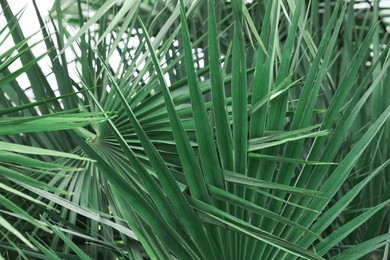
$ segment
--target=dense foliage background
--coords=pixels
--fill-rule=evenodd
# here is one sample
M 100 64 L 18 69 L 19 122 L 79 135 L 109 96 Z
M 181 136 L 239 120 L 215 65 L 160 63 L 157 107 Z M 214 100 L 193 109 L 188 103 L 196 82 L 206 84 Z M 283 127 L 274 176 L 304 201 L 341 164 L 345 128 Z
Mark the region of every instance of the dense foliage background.
M 273 1 L 156 0 L 96 1 L 56 0 L 49 17 L 43 17 L 36 8 L 47 52 L 34 57 L 30 35 L 23 35 L 18 21 L 24 12 L 13 13 L 5 0 L 0 0 L 3 15 L 8 23 L 0 25 L 0 43 L 11 37 L 15 45 L 0 56 L 0 259 L 300 259 L 389 259 L 390 152 L 390 85 L 387 13 L 382 1 L 283 0 Z M 45 56 L 50 57 L 51 72 L 47 75 L 38 63 Z M 30 83 L 26 90 L 16 79 L 26 74 Z M 8 67 L 19 59 L 23 65 L 13 72 Z M 49 84 L 49 77 L 55 78 L 56 84 Z

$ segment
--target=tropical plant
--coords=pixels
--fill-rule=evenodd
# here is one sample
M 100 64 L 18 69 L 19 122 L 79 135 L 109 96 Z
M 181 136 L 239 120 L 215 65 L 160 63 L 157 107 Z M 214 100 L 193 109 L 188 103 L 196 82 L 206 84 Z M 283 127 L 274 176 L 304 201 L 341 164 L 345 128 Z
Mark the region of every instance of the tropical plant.
M 359 1 L 302 0 L 258 1 L 162 1 L 120 0 L 110 1 L 56 0 L 47 23 L 33 2 L 48 52 L 35 58 L 18 22 L 21 13 L 14 15 L 4 0 L 0 2 L 7 23 L 0 34 L 14 39 L 15 46 L 0 56 L 0 104 L 1 108 L 0 151 L 1 192 L 0 239 L 1 256 L 5 259 L 206 259 L 355 259 L 366 257 L 387 259 L 389 252 L 390 156 L 388 147 L 390 130 L 389 49 L 386 23 L 378 20 L 382 15 L 378 0 L 368 3 L 370 8 L 362 10 Z M 45 55 L 50 57 L 52 73 L 46 76 L 37 62 Z M 15 79 L 23 73 L 29 77 L 31 96 Z M 23 66 L 18 70 L 10 73 L 8 66 L 19 58 Z M 48 76 L 54 76 L 57 85 L 50 86 Z

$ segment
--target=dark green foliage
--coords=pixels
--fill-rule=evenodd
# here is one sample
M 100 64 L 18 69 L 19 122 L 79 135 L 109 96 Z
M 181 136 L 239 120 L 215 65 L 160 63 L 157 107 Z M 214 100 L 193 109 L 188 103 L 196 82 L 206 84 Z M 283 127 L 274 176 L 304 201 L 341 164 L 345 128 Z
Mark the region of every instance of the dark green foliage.
M 11 37 L 16 45 L 0 55 L 0 259 L 149 259 L 353 259 L 375 257 L 385 259 L 389 256 L 390 154 L 390 90 L 388 34 L 379 1 L 370 2 L 373 8 L 357 9 L 359 1 L 305 1 L 301 0 L 259 1 L 183 1 L 140 0 L 112 1 L 56 0 L 48 20 L 37 12 L 47 51 L 34 58 L 28 37 L 23 36 L 19 23 L 21 13 L 13 14 L 5 1 L 0 1 L 3 13 L 8 23 L 0 26 L 0 40 Z M 50 86 L 38 62 L 49 55 L 56 86 Z M 27 74 L 32 94 L 28 96 L 16 79 L 23 73 Z M 23 67 L 11 73 L 8 67 L 19 58 Z

